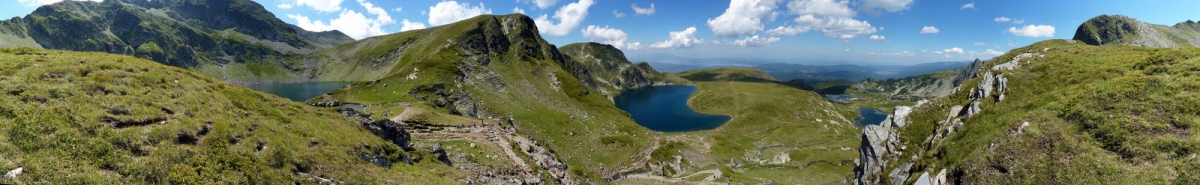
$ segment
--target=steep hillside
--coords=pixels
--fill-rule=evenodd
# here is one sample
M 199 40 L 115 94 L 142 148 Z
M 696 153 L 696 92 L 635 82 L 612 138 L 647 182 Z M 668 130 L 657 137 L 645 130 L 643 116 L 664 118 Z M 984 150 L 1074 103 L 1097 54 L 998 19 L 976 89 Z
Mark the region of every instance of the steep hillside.
M 896 113 L 882 126 L 869 126 L 863 132 L 861 164 L 857 171 L 859 182 L 872 183 L 931 181 L 947 181 L 992 184 L 1031 183 L 1036 184 L 1193 184 L 1200 181 L 1200 162 L 1193 157 L 1200 149 L 1199 132 L 1193 129 L 1200 120 L 1200 111 L 1195 104 L 1200 98 L 1194 91 L 1200 87 L 1200 48 L 1151 48 L 1116 45 L 1094 46 L 1075 41 L 1049 40 L 1018 48 L 985 63 L 979 70 L 984 75 L 964 81 L 962 88 L 967 90 L 918 104 L 908 113 Z
M 588 74 L 587 68 L 559 52 L 557 48 L 541 38 L 532 19 L 520 14 L 498 16 L 484 15 L 441 26 L 369 38 L 336 47 L 324 52 L 333 59 L 322 62 L 322 70 L 318 75 L 326 77 L 354 79 L 379 79 L 352 84 L 311 102 L 335 101 L 367 105 L 375 109 L 395 109 L 402 104 L 428 108 L 432 111 L 486 121 L 501 120 L 505 127 L 515 127 L 516 131 L 509 134 L 532 138 L 540 146 L 545 146 L 556 159 L 565 161 L 567 166 L 519 169 L 522 173 L 543 174 L 557 174 L 556 170 L 570 170 L 569 178 L 554 178 L 546 177 L 546 181 L 577 179 L 583 182 L 603 182 L 603 178 L 612 177 L 619 168 L 626 168 L 649 142 L 648 130 L 634 123 L 628 114 L 614 106 L 605 96 L 576 78 L 576 74 Z
M 21 46 L 80 51 L 96 51 L 137 56 L 173 66 L 196 69 L 210 76 L 237 83 L 295 81 L 306 81 L 310 76 L 309 71 L 315 69 L 315 60 L 306 54 L 354 40 L 338 31 L 316 33 L 307 31 L 281 21 L 257 3 L 249 0 L 213 0 L 209 1 L 189 0 L 146 1 L 142 0 L 112 0 L 102 2 L 78 1 L 66 1 L 43 6 L 21 19 L 11 19 L 0 25 L 0 40 L 3 46 Z
M 1074 40 L 1078 40 L 1091 45 L 1107 45 L 1111 44 L 1154 47 L 1200 47 L 1200 24 L 1190 20 L 1170 26 L 1145 23 L 1129 17 L 1121 15 L 1101 15 L 1088 20 L 1079 26 L 1074 36 Z
M 682 133 L 665 133 L 653 153 L 647 171 L 628 174 L 627 180 L 616 183 L 634 183 L 638 178 L 661 177 L 686 180 L 667 182 L 682 183 L 727 183 L 726 177 L 732 177 L 734 183 L 747 184 L 773 183 L 790 184 L 834 184 L 842 182 L 849 178 L 856 152 L 852 148 L 858 144 L 857 129 L 852 120 L 856 114 L 852 108 L 832 103 L 817 93 L 772 80 L 759 69 L 727 68 L 723 69 L 707 69 L 680 73 L 681 77 L 693 79 L 692 83 L 699 87 L 697 91 L 688 101 L 689 106 L 701 113 L 710 114 L 731 115 L 731 120 L 716 129 Z
M 455 169 L 437 162 L 429 150 L 403 148 L 404 141 L 381 139 L 362 127 L 372 124 L 360 124 L 330 109 L 315 108 L 217 80 L 195 72 L 128 56 L 22 48 L 0 48 L 0 113 L 0 171 L 19 171 L 14 179 L 0 177 L 0 184 L 50 184 L 186 184 L 241 183 L 254 184 L 291 183 L 306 184 L 327 182 L 380 184 L 392 182 L 428 184 L 458 183 L 459 175 L 441 173 Z
M 576 78 L 581 80 L 590 87 L 597 90 L 606 95 L 615 96 L 623 90 L 656 84 L 660 85 L 677 81 L 670 73 L 662 73 L 655 70 L 647 63 L 643 62 L 635 64 L 627 60 L 622 51 L 610 45 L 591 42 L 587 43 L 575 43 L 560 47 L 559 51 L 568 56 L 587 71 L 587 73 L 574 73 Z

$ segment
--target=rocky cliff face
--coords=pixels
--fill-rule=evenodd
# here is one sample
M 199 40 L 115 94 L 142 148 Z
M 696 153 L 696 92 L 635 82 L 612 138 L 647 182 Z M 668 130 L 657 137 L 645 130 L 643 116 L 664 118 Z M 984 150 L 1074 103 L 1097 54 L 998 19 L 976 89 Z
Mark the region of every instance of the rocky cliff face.
M 966 70 L 948 70 L 922 75 L 897 79 L 879 80 L 868 79 L 850 86 L 855 89 L 876 91 L 886 96 L 890 99 L 917 101 L 918 100 L 945 96 L 953 93 L 958 86 L 954 83 L 957 79 Z M 963 69 L 971 69 L 969 67 Z
M 338 31 L 320 32 L 310 32 L 281 21 L 256 2 L 245 0 L 214 0 L 210 1 L 178 0 L 151 1 L 137 0 L 112 0 L 103 2 L 90 2 L 68 1 L 42 6 L 23 18 L 10 20 L 0 26 L 0 42 L 0 46 L 21 46 L 80 51 L 94 51 L 137 56 L 173 66 L 189 68 L 208 68 L 204 73 L 229 81 L 246 83 L 261 81 L 304 80 L 301 74 L 316 67 L 302 62 L 307 57 L 303 54 L 314 52 L 354 40 Z M 230 63 L 239 64 L 235 67 L 225 66 Z
M 664 84 L 669 83 L 671 74 L 663 73 L 657 71 L 644 62 L 635 64 L 627 60 L 622 51 L 610 45 L 591 42 L 587 43 L 576 43 L 557 48 L 564 54 L 570 57 L 569 60 L 573 60 L 588 73 L 582 73 L 574 72 L 573 75 L 577 78 L 583 80 L 589 87 L 599 90 L 602 94 L 614 95 L 623 90 L 628 89 L 657 84 Z
M 1177 24 L 1174 26 L 1169 26 L 1145 23 L 1129 17 L 1121 15 L 1101 15 L 1088 20 L 1078 27 L 1073 39 L 1081 41 L 1090 45 L 1103 45 L 1114 44 L 1153 47 L 1200 47 L 1200 38 L 1197 34 L 1196 24 L 1191 20 Z

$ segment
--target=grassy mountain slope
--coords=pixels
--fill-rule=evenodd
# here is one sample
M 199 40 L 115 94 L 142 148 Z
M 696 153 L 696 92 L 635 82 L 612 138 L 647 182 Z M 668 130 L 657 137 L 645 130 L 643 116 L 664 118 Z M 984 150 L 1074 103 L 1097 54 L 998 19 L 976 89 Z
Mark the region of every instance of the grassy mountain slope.
M 316 62 L 315 57 L 306 54 L 354 40 L 337 31 L 314 33 L 282 22 L 256 2 L 245 0 L 214 0 L 210 1 L 188 0 L 149 1 L 135 0 L 112 0 L 103 2 L 88 2 L 68 1 L 42 6 L 20 20 L 8 20 L 0 29 L 13 31 L 0 31 L 0 40 L 5 40 L 7 46 L 23 46 L 80 51 L 95 51 L 138 56 L 174 66 L 196 69 L 208 75 L 236 83 L 307 81 Z M 31 39 L 37 43 L 27 43 Z
M 0 183 L 135 184 L 173 183 L 179 184 L 233 182 L 238 183 L 313 183 L 318 177 L 340 182 L 382 183 L 387 182 L 422 183 L 454 183 L 455 175 L 435 173 L 429 169 L 448 171 L 453 169 L 433 161 L 428 152 L 417 150 L 407 152 L 361 128 L 359 124 L 331 110 L 315 108 L 206 77 L 199 73 L 128 56 L 22 48 L 1 48 L 0 53 L 0 108 L 0 171 L 22 167 L 24 172 L 15 179 L 3 179 Z M 364 160 L 365 156 L 394 162 L 391 168 L 380 167 Z M 414 165 L 403 164 L 404 158 L 416 160 Z
M 338 101 L 371 105 L 392 102 L 410 102 L 422 107 L 426 106 L 451 114 L 482 119 L 512 116 L 521 135 L 527 135 L 552 149 L 565 160 L 576 179 L 596 182 L 613 171 L 621 163 L 628 165 L 637 151 L 648 144 L 648 130 L 635 124 L 628 114 L 615 107 L 605 96 L 578 80 L 568 66 L 580 65 L 558 52 L 557 48 L 541 38 L 531 18 L 518 14 L 500 16 L 484 15 L 441 26 L 370 38 L 332 48 L 325 53 L 337 60 L 325 61 L 320 76 L 368 79 L 377 78 L 373 81 L 356 83 L 332 92 L 328 97 Z
M 858 90 L 866 90 L 879 93 L 891 99 L 914 101 L 945 96 L 953 92 L 954 88 L 954 80 L 959 74 L 959 70 L 946 70 L 927 74 L 896 79 L 878 80 L 870 79 L 851 85 L 852 88 Z
M 1179 23 L 1173 26 L 1160 25 L 1145 23 L 1129 17 L 1121 15 L 1101 15 L 1088 20 L 1078 27 L 1073 40 L 1078 40 L 1091 45 L 1102 45 L 1115 44 L 1154 47 L 1200 47 L 1200 29 L 1200 25 L 1191 20 Z
M 622 90 L 657 84 L 663 84 L 676 81 L 669 73 L 661 73 L 655 70 L 647 63 L 643 62 L 635 64 L 627 60 L 622 51 L 610 45 L 591 42 L 586 43 L 575 43 L 560 47 L 559 50 L 587 70 L 588 74 L 582 74 L 576 73 L 576 78 L 583 80 L 585 84 L 600 91 L 604 94 L 612 96 L 619 94 Z
M 1200 98 L 1194 91 L 1199 88 L 1200 50 L 1192 48 L 1161 49 L 1115 45 L 1093 46 L 1062 40 L 1050 40 L 1015 49 L 985 64 L 982 70 L 1006 77 L 1005 90 L 982 96 L 973 90 L 956 93 L 944 98 L 933 99 L 924 106 L 914 108 L 910 125 L 903 130 L 899 141 L 910 150 L 899 155 L 891 155 L 883 174 L 893 173 L 897 167 L 915 154 L 919 159 L 913 167 L 911 182 L 924 171 L 932 176 L 946 168 L 950 181 L 992 184 L 1032 183 L 1037 184 L 1169 184 L 1195 184 L 1200 178 L 1196 172 L 1200 164 L 1193 156 L 1200 150 L 1200 141 L 1194 128 L 1200 121 L 1199 110 L 1195 104 Z M 980 111 L 973 117 L 949 111 L 953 105 L 969 105 L 974 97 L 979 97 Z M 933 133 L 945 133 L 948 112 L 953 117 L 960 117 L 965 122 L 942 141 Z M 1014 69 L 993 68 L 1020 55 L 1022 51 L 1034 51 L 1033 57 L 1024 57 Z M 962 89 L 982 89 L 981 81 L 987 81 L 986 76 L 967 80 Z
M 821 184 L 840 183 L 849 176 L 853 161 L 857 155 L 853 148 L 858 141 L 857 130 L 851 119 L 857 114 L 851 108 L 831 103 L 819 94 L 768 79 L 751 80 L 747 77 L 764 77 L 765 73 L 757 69 L 726 68 L 681 72 L 679 76 L 693 80 L 699 89 L 688 102 L 689 106 L 702 113 L 728 115 L 732 116 L 731 120 L 717 129 L 684 133 L 666 133 L 665 145 L 654 153 L 662 155 L 655 161 L 667 163 L 681 163 L 668 171 L 680 177 L 691 177 L 693 183 L 712 175 L 705 171 L 720 171 L 723 176 L 733 177 L 735 183 L 754 184 L 769 181 L 786 184 L 810 183 Z M 676 162 L 675 155 L 682 157 L 682 162 Z M 719 74 L 726 78 L 715 78 L 711 74 Z M 712 182 L 725 182 L 723 179 Z

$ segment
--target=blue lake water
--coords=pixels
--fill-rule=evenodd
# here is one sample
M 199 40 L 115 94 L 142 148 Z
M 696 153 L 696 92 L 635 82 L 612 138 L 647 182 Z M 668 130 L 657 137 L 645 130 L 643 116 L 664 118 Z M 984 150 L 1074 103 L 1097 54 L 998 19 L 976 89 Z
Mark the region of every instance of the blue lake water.
M 699 87 L 687 85 L 672 85 L 670 86 L 652 86 L 627 90 L 614 98 L 614 102 L 617 107 L 628 112 L 638 124 L 653 130 L 665 132 L 682 132 L 713 129 L 730 120 L 731 116 L 703 114 L 696 112 L 687 105 L 688 99 Z
M 861 97 L 853 95 L 847 94 L 825 94 L 824 96 L 829 99 L 833 101 L 845 103 L 848 103 L 853 100 Z
M 857 126 L 878 125 L 886 119 L 888 115 L 887 113 L 877 109 L 867 108 L 860 108 L 859 110 L 860 116 L 855 118 L 854 117 L 855 125 Z
M 272 94 L 289 99 L 293 101 L 304 101 L 320 95 L 342 87 L 351 83 L 352 82 L 308 82 L 306 83 L 269 84 L 252 85 L 246 87 L 256 90 Z

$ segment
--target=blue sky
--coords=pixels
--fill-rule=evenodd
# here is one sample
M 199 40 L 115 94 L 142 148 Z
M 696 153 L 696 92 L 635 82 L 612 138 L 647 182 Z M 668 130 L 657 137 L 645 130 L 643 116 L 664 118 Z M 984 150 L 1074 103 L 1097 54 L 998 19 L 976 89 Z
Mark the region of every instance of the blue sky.
M 315 31 L 338 29 L 357 39 L 444 24 L 482 14 L 508 14 L 521 11 L 537 20 L 543 38 L 556 45 L 592 41 L 617 45 L 633 58 L 659 53 L 694 58 L 739 58 L 815 64 L 829 64 L 842 62 L 904 65 L 940 61 L 960 61 L 978 58 L 987 59 L 1010 49 L 1046 39 L 1071 38 L 1080 22 L 1101 14 L 1123 14 L 1150 23 L 1170 25 L 1190 19 L 1200 19 L 1200 1 L 1189 0 L 1103 1 L 1068 0 L 1060 1 L 1030 0 L 746 0 L 720 1 L 636 0 L 505 0 L 491 1 L 469 0 L 257 0 L 281 20 Z M 0 17 L 25 16 L 38 6 L 62 0 L 7 0 L 0 3 Z

